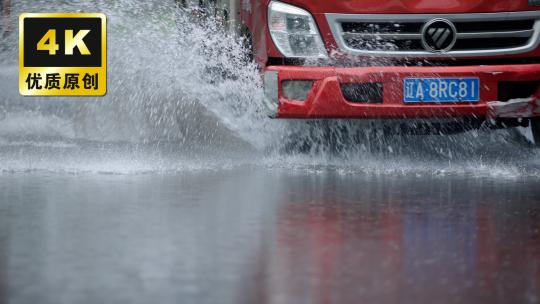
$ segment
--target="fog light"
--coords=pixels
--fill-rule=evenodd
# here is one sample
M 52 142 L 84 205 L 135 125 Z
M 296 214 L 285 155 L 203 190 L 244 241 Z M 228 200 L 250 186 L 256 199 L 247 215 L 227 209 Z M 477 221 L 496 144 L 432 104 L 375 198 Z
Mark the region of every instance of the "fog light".
M 287 99 L 292 100 L 305 101 L 314 84 L 314 81 L 307 81 L 287 80 L 282 82 L 283 95 Z

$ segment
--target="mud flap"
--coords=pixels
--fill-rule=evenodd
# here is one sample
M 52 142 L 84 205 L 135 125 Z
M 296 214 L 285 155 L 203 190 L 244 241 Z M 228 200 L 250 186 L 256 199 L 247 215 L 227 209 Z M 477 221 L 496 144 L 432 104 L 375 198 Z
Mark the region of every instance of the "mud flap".
M 488 119 L 494 121 L 499 118 L 519 118 L 530 119 L 530 124 L 535 146 L 540 148 L 540 98 L 536 97 L 530 97 L 532 98 L 509 100 L 511 101 L 503 102 L 497 101 L 488 103 Z
M 528 98 L 511 100 L 506 102 L 502 102 L 498 101 L 488 103 L 488 118 L 495 120 L 495 119 L 500 118 L 525 118 L 540 117 L 540 99 L 535 97 L 533 98 Z

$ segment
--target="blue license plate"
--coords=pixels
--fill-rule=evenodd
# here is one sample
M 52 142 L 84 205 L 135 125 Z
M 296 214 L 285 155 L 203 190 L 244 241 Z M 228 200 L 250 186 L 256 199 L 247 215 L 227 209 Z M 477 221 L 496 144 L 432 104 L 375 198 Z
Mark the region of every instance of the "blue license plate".
M 404 80 L 404 103 L 431 103 L 478 102 L 480 99 L 480 82 L 479 78 L 408 78 Z

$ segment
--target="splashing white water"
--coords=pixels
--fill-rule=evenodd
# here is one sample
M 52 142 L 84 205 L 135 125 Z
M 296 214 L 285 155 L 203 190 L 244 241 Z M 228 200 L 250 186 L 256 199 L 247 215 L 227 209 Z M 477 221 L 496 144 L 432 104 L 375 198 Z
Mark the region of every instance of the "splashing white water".
M 255 65 L 244 60 L 245 56 L 240 39 L 221 29 L 216 21 L 208 20 L 202 24 L 194 23 L 190 13 L 178 10 L 173 1 L 151 2 L 121 0 L 108 3 L 85 1 L 68 3 L 45 1 L 20 2 L 14 4 L 14 15 L 24 12 L 47 11 L 102 11 L 108 16 L 108 95 L 102 98 L 20 98 L 16 92 L 16 73 L 8 68 L 1 74 L 3 91 L 9 91 L 3 111 L 12 114 L 16 104 L 25 104 L 27 112 L 31 110 L 72 120 L 72 130 L 66 132 L 77 138 L 108 141 L 125 140 L 136 142 L 194 139 L 223 136 L 225 127 L 231 137 L 238 137 L 259 148 L 266 145 L 264 135 L 260 130 L 269 130 L 270 120 L 264 119 L 259 109 L 262 96 L 261 81 Z M 15 40 L 11 38 L 9 50 L 2 53 L 2 64 L 7 66 L 16 64 Z M 230 77 L 221 77 L 224 72 Z

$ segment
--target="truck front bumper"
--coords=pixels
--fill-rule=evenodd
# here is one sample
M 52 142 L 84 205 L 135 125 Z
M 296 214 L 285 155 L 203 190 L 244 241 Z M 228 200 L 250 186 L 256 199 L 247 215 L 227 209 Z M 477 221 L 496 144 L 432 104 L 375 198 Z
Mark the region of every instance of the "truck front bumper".
M 488 117 L 523 118 L 540 116 L 540 111 L 538 83 L 540 83 L 540 64 L 521 65 L 473 66 L 441 67 L 408 67 L 402 66 L 345 68 L 323 67 L 271 66 L 265 69 L 265 103 L 272 118 L 353 118 L 376 119 L 469 117 Z M 480 94 L 480 101 L 475 103 L 404 103 L 403 83 L 405 78 L 445 78 L 443 77 L 455 78 L 478 77 L 481 83 Z M 376 84 L 381 88 L 378 92 L 381 96 L 374 102 L 367 100 L 351 100 L 346 98 L 343 88 L 343 84 Z M 504 102 L 499 102 L 501 97 L 500 91 L 502 83 L 511 88 L 514 82 L 519 96 L 519 85 L 526 83 L 530 91 L 531 83 L 534 89 L 526 100 L 522 100 L 512 106 Z M 289 80 L 313 84 L 303 100 L 288 98 L 283 84 Z

